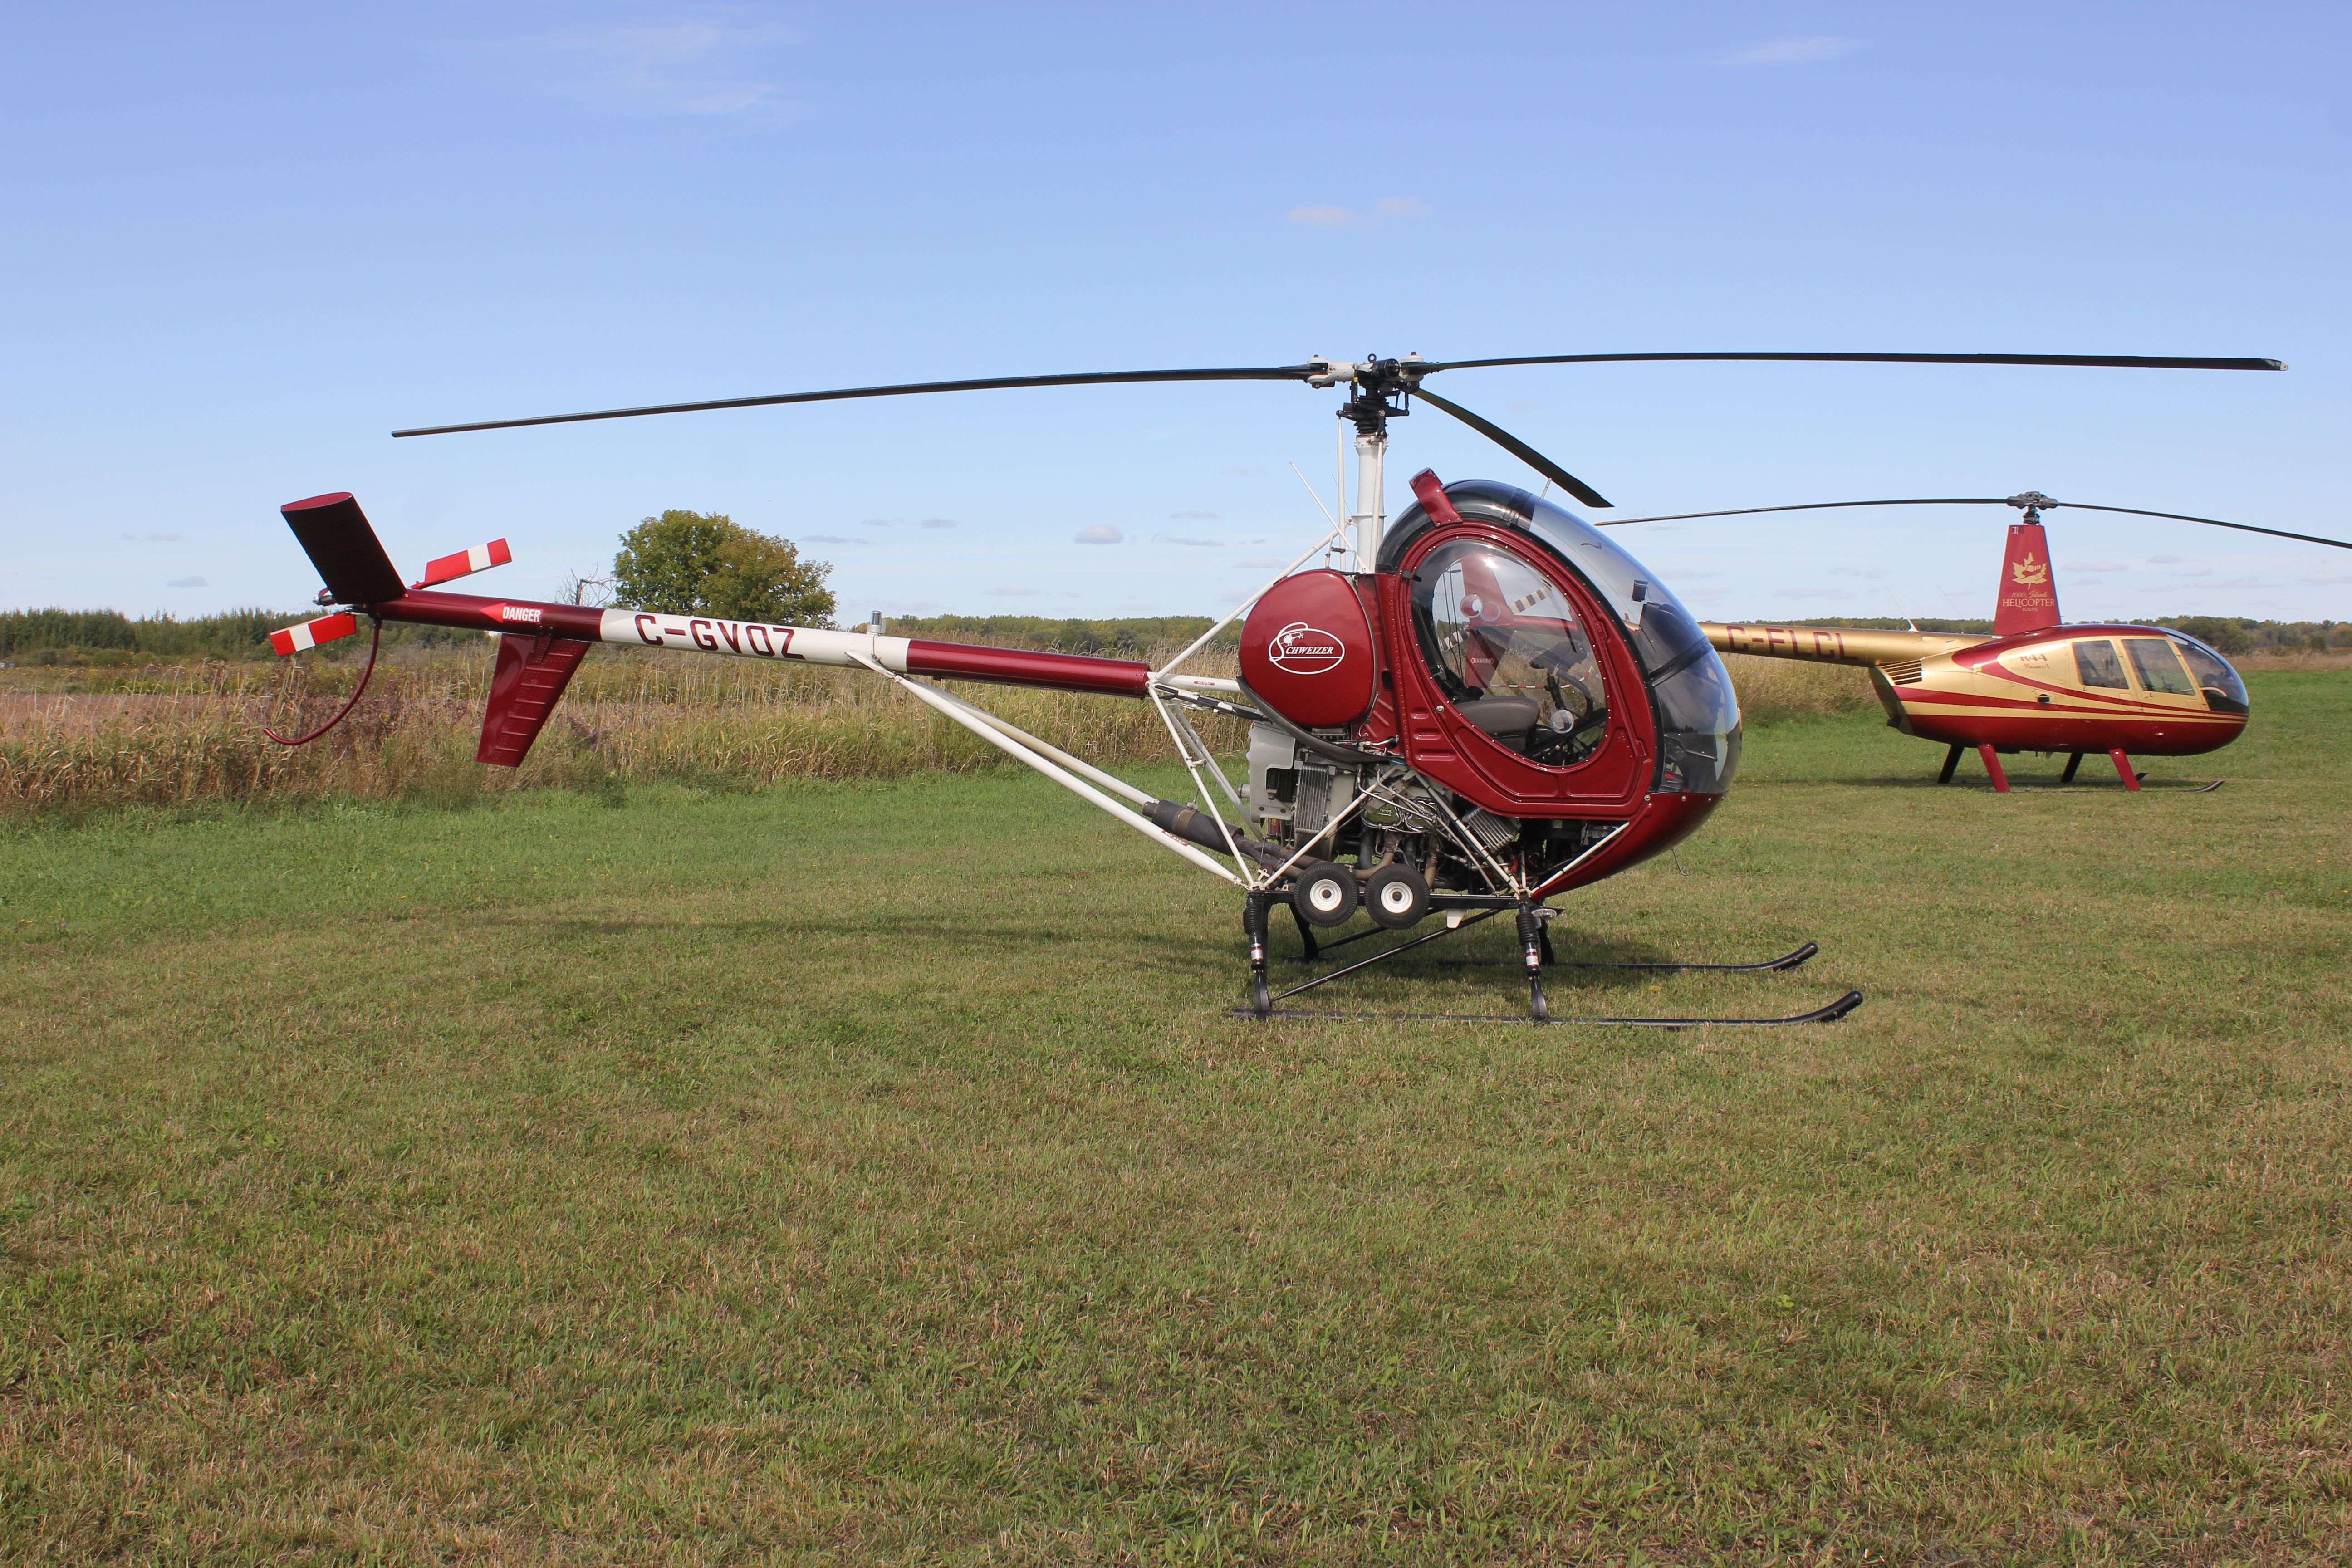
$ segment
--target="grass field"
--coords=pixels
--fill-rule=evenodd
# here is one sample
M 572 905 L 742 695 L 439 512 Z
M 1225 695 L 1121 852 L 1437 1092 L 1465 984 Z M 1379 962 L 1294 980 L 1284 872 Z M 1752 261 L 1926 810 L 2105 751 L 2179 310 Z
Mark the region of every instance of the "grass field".
M 893 1562 L 2324 1563 L 2352 1555 L 2347 937 L 2352 939 L 2352 673 L 2255 673 L 2248 738 L 2126 795 L 2112 779 L 1999 796 L 1866 713 L 1759 729 L 1732 799 L 1680 852 L 1570 900 L 1563 944 L 1607 953 L 1748 958 L 1820 940 L 1811 969 L 1768 979 L 1553 982 L 1560 1010 L 1797 1010 L 1858 985 L 1870 1001 L 1843 1025 L 1788 1032 L 1239 1022 L 1238 900 L 1039 783 L 999 773 L 744 789 L 634 782 L 433 805 L 366 800 L 24 820 L 0 832 L 0 1558 L 11 1562 Z M 1428 968 L 1351 994 L 1364 1006 L 1518 1009 L 1507 972 Z

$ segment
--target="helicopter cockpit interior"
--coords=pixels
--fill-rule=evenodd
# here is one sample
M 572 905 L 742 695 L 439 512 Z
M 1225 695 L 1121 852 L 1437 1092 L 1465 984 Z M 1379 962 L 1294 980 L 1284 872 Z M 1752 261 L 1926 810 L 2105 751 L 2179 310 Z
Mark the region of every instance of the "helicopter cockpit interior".
M 1606 737 L 1609 697 L 1592 651 L 1592 633 L 1554 584 L 1580 579 L 1622 624 L 1650 694 L 1659 727 L 1656 790 L 1661 793 L 1721 793 L 1738 767 L 1743 731 L 1736 696 L 1705 635 L 1688 611 L 1632 555 L 1575 514 L 1518 488 L 1490 480 L 1463 480 L 1442 487 L 1461 518 L 1513 531 L 1528 541 L 1525 561 L 1501 546 L 1471 540 L 1444 543 L 1413 564 L 1413 616 L 1424 656 L 1446 697 L 1471 722 L 1540 763 L 1568 767 L 1589 758 Z M 1419 502 L 1398 514 L 1380 552 L 1381 570 L 1402 570 L 1435 521 Z
M 1412 589 L 1415 625 L 1424 657 L 1442 690 L 1465 717 L 1510 748 L 1548 765 L 1570 766 L 1590 754 L 1607 734 L 1606 687 L 1592 642 L 1566 594 L 1526 563 L 1483 542 L 1464 542 L 1445 546 L 1421 564 Z

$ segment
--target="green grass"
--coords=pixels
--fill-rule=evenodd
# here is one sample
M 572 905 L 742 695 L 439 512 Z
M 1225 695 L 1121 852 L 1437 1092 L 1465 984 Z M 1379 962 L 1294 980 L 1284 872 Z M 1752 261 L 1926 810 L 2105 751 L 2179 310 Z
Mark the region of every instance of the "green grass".
M 2340 767 L 2352 676 L 2257 674 L 2249 736 L 2217 757 L 2154 764 L 2152 784 L 2227 775 L 2220 792 L 2021 789 L 1931 785 L 1939 752 L 1862 716 L 1760 730 L 1731 802 L 1679 853 L 1568 900 L 1564 942 L 1611 952 L 1756 957 L 1814 937 L 1823 956 L 1788 977 L 1555 982 L 1562 1010 L 1797 1010 L 1856 984 L 1871 1000 L 1838 1026 L 1771 1032 L 1239 1022 L 1238 898 L 1039 784 L 1001 775 L 739 793 L 541 791 L 456 811 L 376 804 L 132 815 L 0 837 L 0 1551 L 7 1562 L 2330 1562 L 2351 1552 L 2347 937 L 2352 937 L 2352 794 Z M 1509 972 L 1427 968 L 1351 993 L 1362 1006 L 1517 1009 Z M 1493 925 L 1462 941 L 1505 957 Z

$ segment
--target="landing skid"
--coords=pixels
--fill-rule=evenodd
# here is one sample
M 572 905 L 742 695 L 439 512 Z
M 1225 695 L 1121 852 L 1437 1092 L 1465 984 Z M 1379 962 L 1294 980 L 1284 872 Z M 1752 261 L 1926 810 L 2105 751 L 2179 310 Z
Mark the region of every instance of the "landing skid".
M 1547 958 L 1547 966 L 1566 968 L 1616 969 L 1654 973 L 1780 973 L 1796 970 L 1820 952 L 1818 944 L 1809 941 L 1786 954 L 1766 961 L 1743 963 L 1717 963 L 1670 961 L 1649 962 L 1560 960 Z M 1471 967 L 1501 966 L 1510 961 L 1488 960 L 1437 960 L 1443 967 Z
M 1635 1016 L 1548 1017 L 1492 1014 L 1390 1014 L 1289 1009 L 1264 1016 L 1248 1009 L 1234 1009 L 1234 1017 L 1395 1022 L 1411 1021 L 1458 1021 L 1486 1024 L 1566 1024 L 1681 1029 L 1709 1026 L 1744 1026 L 1765 1027 L 1835 1022 L 1859 1007 L 1865 998 L 1860 991 L 1849 991 L 1832 1002 L 1809 1013 L 1776 1017 L 1743 1018 L 1716 1017 L 1652 1017 Z
M 1286 1010 L 1280 1016 L 1306 1018 L 1558 1022 L 1674 1028 L 1706 1026 L 1766 1026 L 1836 1021 L 1861 1005 L 1864 995 L 1854 990 L 1811 1012 L 1781 1017 L 1623 1017 L 1553 1018 L 1545 993 L 1542 975 L 1544 967 L 1620 969 L 1649 973 L 1780 973 L 1799 968 L 1820 952 L 1811 941 L 1775 959 L 1748 963 L 1557 960 L 1539 907 L 1523 902 L 1515 906 L 1521 953 L 1517 963 L 1530 984 L 1530 1014 L 1523 1020 L 1495 1015 L 1425 1014 L 1365 1014 Z M 1251 894 L 1244 917 L 1251 949 L 1252 1006 L 1235 1010 L 1235 1016 L 1268 1021 L 1284 1001 L 1476 925 L 1506 910 L 1494 906 L 1274 994 L 1267 978 L 1268 917 L 1273 898 L 1262 892 Z M 1306 953 L 1298 962 L 1310 963 L 1324 952 L 1303 920 L 1299 930 Z M 1502 966 L 1511 960 L 1441 961 L 1450 967 Z M 1383 932 L 1370 931 L 1327 945 L 1334 950 Z

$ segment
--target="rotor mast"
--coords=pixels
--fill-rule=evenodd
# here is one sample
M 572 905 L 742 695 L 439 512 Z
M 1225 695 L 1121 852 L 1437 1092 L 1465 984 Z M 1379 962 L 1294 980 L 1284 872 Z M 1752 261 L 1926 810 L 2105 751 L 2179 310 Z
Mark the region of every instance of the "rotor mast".
M 1338 410 L 1338 416 L 1356 426 L 1356 500 L 1347 520 L 1353 535 L 1353 551 L 1361 571 L 1376 571 L 1385 525 L 1384 469 L 1388 419 L 1410 415 L 1410 395 L 1417 382 L 1421 356 L 1416 353 L 1397 359 L 1344 362 L 1316 356 L 1310 361 L 1308 384 L 1322 387 L 1347 381 L 1357 388 L 1354 395 Z

